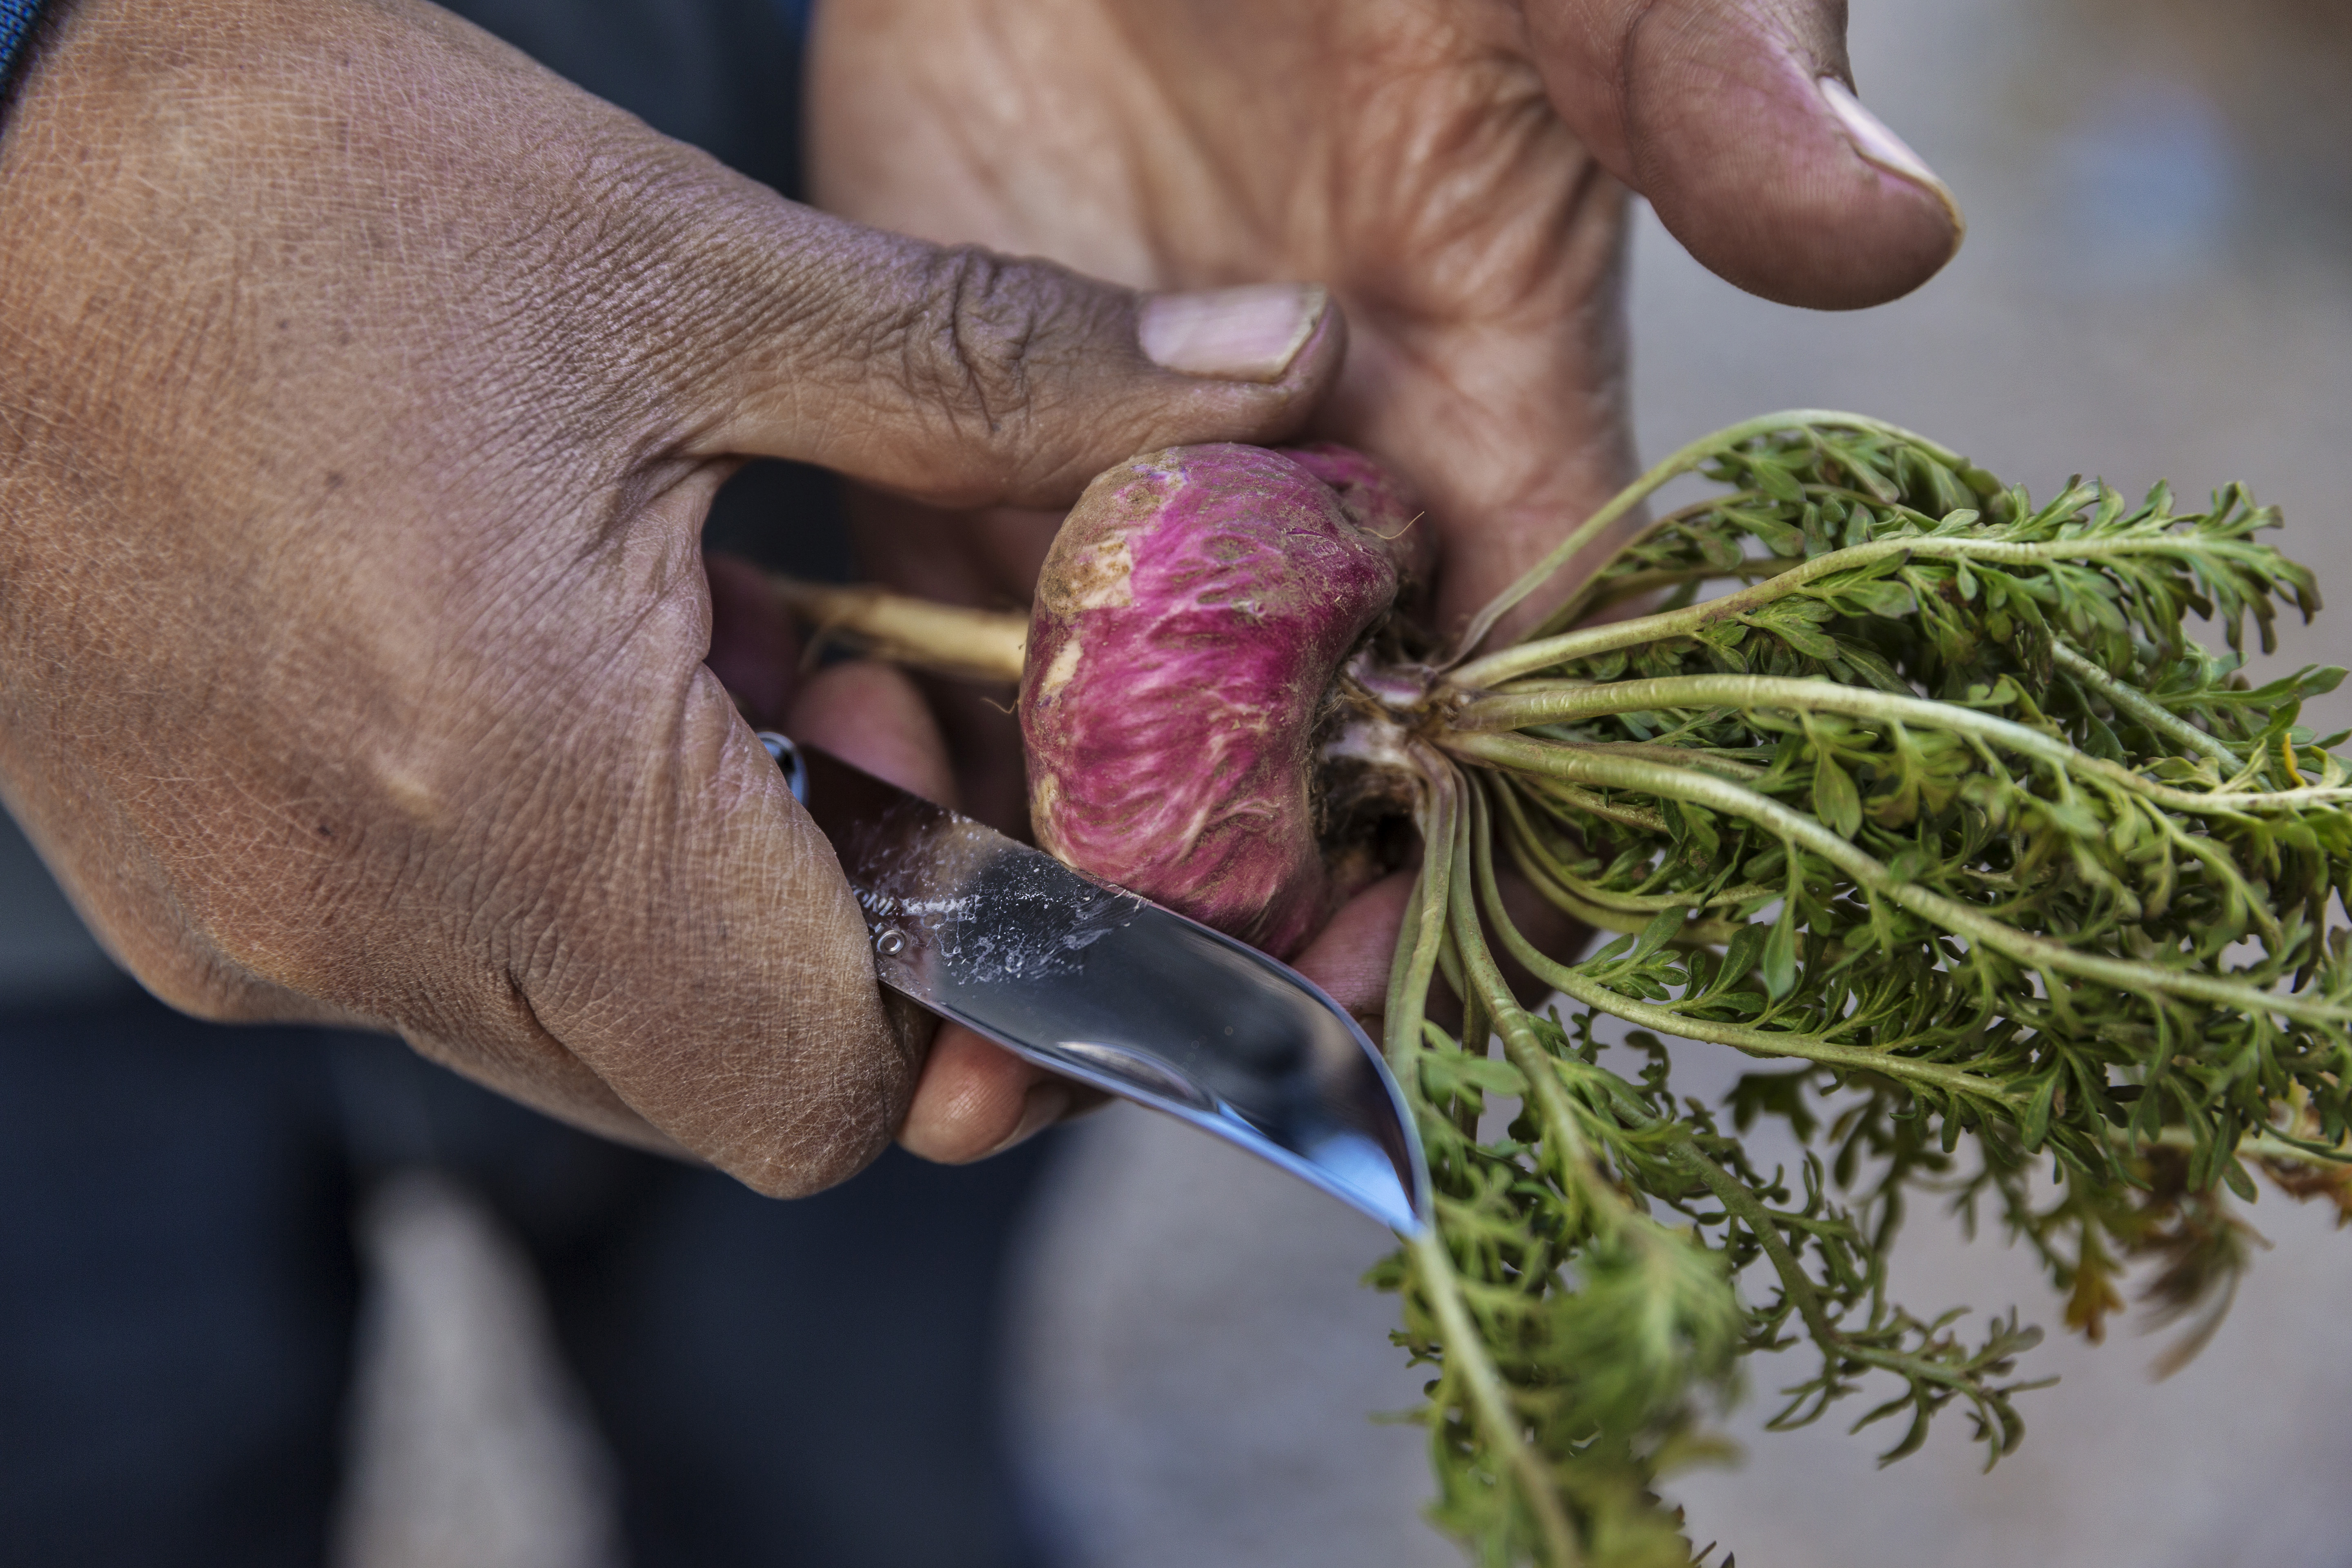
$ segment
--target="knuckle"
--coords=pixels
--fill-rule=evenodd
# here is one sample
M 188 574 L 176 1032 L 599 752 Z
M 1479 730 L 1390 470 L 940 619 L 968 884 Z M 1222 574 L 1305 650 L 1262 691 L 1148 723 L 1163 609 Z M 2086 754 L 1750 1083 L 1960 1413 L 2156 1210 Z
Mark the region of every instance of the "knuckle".
M 765 1142 L 720 1163 L 748 1186 L 766 1196 L 789 1199 L 806 1197 L 836 1186 L 860 1173 L 883 1152 L 888 1142 L 887 1129 L 866 1117 L 824 1130 L 822 1133 L 792 1137 Z
M 1070 345 L 1093 337 L 1086 290 L 1071 277 L 1048 264 L 1009 260 L 976 246 L 945 247 L 927 261 L 919 295 L 892 330 L 900 377 L 905 389 L 965 438 L 1007 457 L 1021 447 L 1046 406 L 1055 401 L 1058 374 L 1068 369 Z

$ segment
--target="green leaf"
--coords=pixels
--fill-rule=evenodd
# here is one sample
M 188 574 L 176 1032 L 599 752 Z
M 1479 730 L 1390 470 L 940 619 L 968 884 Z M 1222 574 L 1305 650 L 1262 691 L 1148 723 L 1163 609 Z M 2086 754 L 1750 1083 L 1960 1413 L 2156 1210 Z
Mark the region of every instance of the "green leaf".
M 1728 985 L 1743 978 L 1755 968 L 1765 936 L 1754 925 L 1743 925 L 1726 948 L 1722 984 Z
M 2054 1071 L 2046 1075 L 2029 1103 L 2020 1129 L 2023 1144 L 2028 1152 L 2038 1152 L 2047 1138 L 2053 1109 L 2062 1075 Z
M 1505 1059 L 1444 1051 L 1426 1051 L 1420 1058 L 1422 1080 L 1432 1097 L 1451 1097 L 1466 1089 L 1524 1098 L 1529 1087 L 1518 1068 Z
M 1804 492 L 1800 482 L 1788 468 L 1778 462 L 1769 460 L 1759 460 L 1752 463 L 1750 470 L 1759 488 L 1774 500 L 1790 503 L 1801 502 Z
M 1680 934 L 1686 921 L 1684 909 L 1678 906 L 1660 911 L 1640 933 L 1628 960 L 1637 962 L 1665 945 L 1673 938 Z
M 1759 513 L 1742 513 L 1738 520 L 1774 554 L 1786 558 L 1793 558 L 1801 554 L 1805 542 L 1804 531 L 1777 517 Z
M 1797 652 L 1811 658 L 1822 660 L 1834 658 L 1839 651 L 1836 643 L 1830 637 L 1811 626 L 1785 619 L 1773 624 L 1771 630 Z
M 1792 908 L 1786 907 L 1765 943 L 1761 956 L 1761 973 L 1769 996 L 1776 1002 L 1786 997 L 1794 990 L 1796 976 L 1796 951 L 1797 942 Z
M 1695 531 L 1695 540 L 1703 559 L 1715 567 L 1727 570 L 1738 567 L 1741 563 L 1744 553 L 1736 541 L 1717 531 L 1711 529 Z
M 1814 815 L 1841 836 L 1851 839 L 1860 829 L 1862 813 L 1859 793 L 1850 775 L 1830 756 L 1823 754 L 1817 759 L 1812 791 Z
M 2258 1190 L 2241 1162 L 2232 1159 L 2222 1168 L 2222 1179 L 2231 1192 L 2245 1202 L 2253 1203 L 2259 1198 Z
M 1874 616 L 1892 620 L 1904 618 L 1915 613 L 1916 604 L 1910 590 L 1901 584 L 1882 579 L 1841 589 L 1835 596 L 1840 602 L 1855 606 L 1857 613 Z

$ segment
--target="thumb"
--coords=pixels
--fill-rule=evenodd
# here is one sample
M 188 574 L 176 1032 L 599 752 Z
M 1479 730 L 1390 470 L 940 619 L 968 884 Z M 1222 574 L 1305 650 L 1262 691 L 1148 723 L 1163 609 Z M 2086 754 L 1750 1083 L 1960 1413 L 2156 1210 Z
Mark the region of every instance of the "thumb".
M 1845 0 L 1611 0 L 1598 7 L 1568 0 L 1539 0 L 1529 8 L 1530 33 L 1554 106 L 1605 165 L 1649 201 L 1668 230 L 1703 264 L 1739 287 L 1780 302 L 1820 309 L 1853 309 L 1879 303 L 1915 289 L 1955 255 L 1966 228 L 1954 197 L 1930 168 L 1858 100 L 1845 49 Z
M 722 361 L 698 391 L 713 416 L 688 455 L 767 455 L 814 463 L 887 489 L 947 507 L 1067 505 L 1096 474 L 1141 449 L 1202 441 L 1276 442 L 1297 431 L 1337 374 L 1344 348 L 1344 321 L 1321 287 L 1292 282 L 1147 297 L 1038 259 L 1006 258 L 974 247 L 939 247 L 835 219 L 751 187 L 741 192 L 714 274 L 739 307 L 708 339 Z
M 938 1026 L 897 1132 L 900 1142 L 921 1158 L 947 1163 L 965 1163 L 1010 1147 L 1057 1120 L 1076 1103 L 1098 1101 L 1100 1097 L 1024 1061 L 960 1025 Z M 874 664 L 850 661 L 818 675 L 792 706 L 790 733 L 919 795 L 952 806 L 958 803 L 946 748 L 919 690 L 900 671 Z

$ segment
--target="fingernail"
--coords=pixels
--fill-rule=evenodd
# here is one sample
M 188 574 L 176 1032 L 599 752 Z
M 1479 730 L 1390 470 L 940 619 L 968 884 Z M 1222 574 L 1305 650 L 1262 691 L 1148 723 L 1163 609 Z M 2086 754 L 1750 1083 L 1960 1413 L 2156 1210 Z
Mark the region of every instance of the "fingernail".
M 1196 376 L 1262 383 L 1277 381 L 1286 372 L 1329 308 L 1328 290 L 1315 284 L 1277 283 L 1153 296 L 1140 308 L 1138 338 L 1146 355 L 1161 367 Z
M 1824 76 L 1817 81 L 1822 96 L 1841 122 L 1851 143 L 1865 161 L 1926 188 L 1942 203 L 1958 231 L 1965 232 L 1965 219 L 1950 190 L 1921 157 L 1859 100 L 1850 89 L 1834 77 Z
M 1070 1105 L 1070 1090 L 1065 1083 L 1050 1080 L 1035 1084 L 1025 1094 L 1022 1121 L 1010 1136 L 989 1152 L 990 1157 L 1002 1153 L 1020 1144 L 1061 1120 Z

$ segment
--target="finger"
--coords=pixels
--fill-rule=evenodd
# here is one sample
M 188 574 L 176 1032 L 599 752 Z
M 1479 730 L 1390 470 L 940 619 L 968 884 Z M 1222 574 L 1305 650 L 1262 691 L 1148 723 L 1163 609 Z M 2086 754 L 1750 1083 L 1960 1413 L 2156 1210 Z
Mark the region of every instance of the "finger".
M 1350 898 L 1294 962 L 1294 966 L 1358 1019 L 1376 1027 L 1384 1012 L 1395 944 L 1418 872 L 1403 870 L 1377 880 Z
M 454 1042 L 500 1078 L 551 1073 L 572 1057 L 656 1130 L 763 1193 L 790 1196 L 821 1189 L 859 1170 L 886 1144 L 913 1089 L 924 1042 L 883 1005 L 865 921 L 834 854 L 708 666 L 712 613 L 697 537 L 714 473 L 647 507 L 592 571 L 573 578 L 568 612 L 529 646 L 500 642 L 482 651 L 480 676 L 509 699 L 478 714 L 504 743 L 502 755 L 444 742 L 428 798 L 405 803 L 435 837 L 456 837 L 437 856 L 470 919 L 452 934 L 467 955 L 488 946 L 488 994 L 449 997 L 446 1016 L 404 1032 Z M 803 690 L 789 717 L 840 700 L 839 687 L 865 679 L 854 671 Z M 876 731 L 891 735 L 905 712 L 877 695 Z M 539 1100 L 579 1097 L 551 1077 Z M 899 752 L 920 754 L 922 741 L 896 738 Z
M 898 1139 L 909 1152 L 940 1163 L 965 1163 L 1009 1149 L 1071 1112 L 1100 1102 L 1101 1095 L 1034 1067 L 961 1026 L 947 1024 L 934 1036 Z M 790 731 L 795 736 L 940 804 L 955 805 L 955 781 L 937 730 L 918 688 L 898 670 L 870 663 L 850 663 L 830 668 L 812 681 L 792 710 Z
M 1009 1150 L 1066 1116 L 1100 1103 L 1104 1095 L 1029 1064 L 961 1025 L 941 1026 L 898 1136 L 901 1145 L 919 1157 L 940 1163 L 965 1163 Z
M 834 666 L 811 679 L 790 707 L 785 731 L 796 740 L 807 742 L 926 799 L 951 807 L 957 805 L 954 776 L 939 729 L 917 686 L 899 669 L 865 660 Z
M 1539 0 L 1528 12 L 1538 63 L 1556 109 L 1610 169 L 1649 200 L 1664 224 L 1701 262 L 1739 287 L 1780 302 L 1822 309 L 1852 309 L 1883 302 L 1917 287 L 1952 258 L 1965 232 L 1956 200 L 1934 172 L 1857 99 L 1844 42 L 1844 0 L 1612 0 L 1605 5 Z
M 813 462 L 899 493 L 943 505 L 1066 505 L 1095 474 L 1141 449 L 1201 441 L 1275 442 L 1297 431 L 1336 374 L 1344 351 L 1344 322 L 1323 289 L 1309 283 L 1277 283 L 1149 297 L 1039 260 L 1003 258 L 974 247 L 940 247 L 861 226 L 791 204 L 714 168 L 698 182 L 670 255 L 677 300 L 705 300 L 711 318 L 688 323 L 680 395 L 703 421 L 684 442 L 691 455 L 765 455 Z
M 758 566 L 744 559 L 722 553 L 706 553 L 704 563 L 711 601 L 712 626 L 710 648 L 705 661 L 751 722 L 764 729 L 783 726 L 792 700 L 800 661 L 800 646 L 790 619 Z
M 622 796 L 598 808 L 625 814 L 637 797 L 654 795 L 630 856 L 607 861 L 605 898 L 570 918 L 576 966 L 600 983 L 584 997 L 570 976 L 541 976 L 515 986 L 520 1028 L 587 1066 L 654 1129 L 763 1192 L 788 1196 L 820 1189 L 860 1169 L 885 1142 L 911 1099 L 932 1020 L 877 984 L 866 925 L 830 847 L 791 797 L 780 772 L 721 699 L 709 669 L 696 672 L 684 705 L 685 763 L 667 771 L 701 783 L 664 799 L 656 778 L 625 766 L 623 784 L 592 780 L 581 792 Z M 784 714 L 788 731 L 916 793 L 951 798 L 951 778 L 935 725 L 906 677 L 877 664 L 849 663 L 824 671 L 803 686 Z M 644 999 L 596 993 L 634 983 L 646 988 Z M 488 1038 L 478 1024 L 464 1035 L 478 1058 Z M 645 1008 L 684 1008 L 656 1021 Z M 578 1085 L 550 1085 L 579 1102 Z

